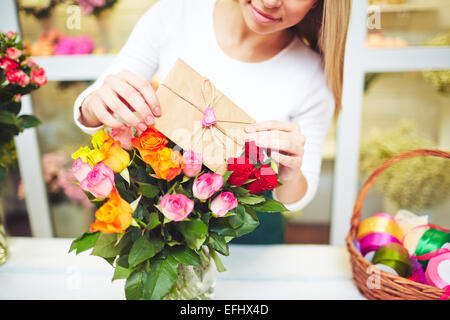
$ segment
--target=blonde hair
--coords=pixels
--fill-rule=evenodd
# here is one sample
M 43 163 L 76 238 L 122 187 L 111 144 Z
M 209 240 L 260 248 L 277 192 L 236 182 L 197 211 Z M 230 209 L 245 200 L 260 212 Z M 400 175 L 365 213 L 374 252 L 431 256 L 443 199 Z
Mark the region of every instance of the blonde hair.
M 316 4 L 302 20 L 300 23 L 293 27 L 300 38 L 315 51 L 321 55 L 325 74 L 329 88 L 332 92 L 335 100 L 337 115 L 342 108 L 342 99 L 343 77 L 345 49 L 349 21 L 351 9 L 351 0 L 317 0 Z

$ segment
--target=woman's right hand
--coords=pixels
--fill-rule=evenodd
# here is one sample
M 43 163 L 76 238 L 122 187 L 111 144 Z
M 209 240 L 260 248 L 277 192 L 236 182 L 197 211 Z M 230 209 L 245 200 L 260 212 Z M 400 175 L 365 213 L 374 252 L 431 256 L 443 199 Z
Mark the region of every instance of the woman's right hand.
M 98 89 L 94 91 L 85 98 L 80 108 L 81 110 L 80 122 L 87 127 L 96 127 L 102 124 L 111 128 L 120 128 L 125 124 L 115 118 L 114 114 L 118 115 L 120 119 L 124 121 L 126 125 L 133 127 L 140 131 L 145 131 L 148 127 L 154 123 L 154 117 L 160 117 L 161 111 L 159 101 L 150 83 L 143 78 L 127 70 L 123 70 L 118 73 L 113 75 L 108 75 L 105 79 L 103 85 Z

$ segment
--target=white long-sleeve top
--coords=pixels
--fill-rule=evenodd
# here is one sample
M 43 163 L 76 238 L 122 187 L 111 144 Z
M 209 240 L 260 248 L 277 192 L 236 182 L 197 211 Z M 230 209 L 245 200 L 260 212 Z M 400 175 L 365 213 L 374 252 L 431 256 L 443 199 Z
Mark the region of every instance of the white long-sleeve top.
M 78 121 L 80 114 L 79 107 L 86 96 L 101 86 L 105 76 L 126 69 L 141 76 L 150 81 L 157 71 L 162 81 L 177 59 L 181 58 L 203 76 L 210 79 L 215 86 L 241 108 L 257 121 L 272 120 L 292 121 L 298 123 L 306 139 L 301 170 L 308 183 L 307 193 L 297 202 L 284 205 L 291 211 L 300 210 L 312 200 L 317 191 L 321 167 L 323 143 L 334 112 L 335 105 L 333 96 L 327 87 L 321 62 L 319 55 L 305 45 L 296 36 L 283 50 L 273 57 L 263 62 L 242 62 L 230 57 L 222 51 L 216 40 L 213 25 L 213 11 L 216 0 L 160 0 L 143 15 L 134 28 L 126 43 L 109 67 L 98 80 L 79 95 L 74 104 L 74 121 L 85 133 L 92 134 L 103 127 L 90 128 L 83 125 Z M 274 191 L 272 196 L 276 199 Z

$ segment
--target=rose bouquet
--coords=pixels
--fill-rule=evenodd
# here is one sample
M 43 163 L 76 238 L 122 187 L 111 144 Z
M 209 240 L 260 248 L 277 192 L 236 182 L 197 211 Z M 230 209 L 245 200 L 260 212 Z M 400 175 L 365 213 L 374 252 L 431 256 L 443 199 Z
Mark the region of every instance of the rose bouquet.
M 11 150 L 14 137 L 28 128 L 34 127 L 39 124 L 39 120 L 32 115 L 19 115 L 21 108 L 21 97 L 46 84 L 47 80 L 45 70 L 39 67 L 29 56 L 25 51 L 21 40 L 19 41 L 17 33 L 10 31 L 6 33 L 0 33 L 0 182 L 5 176 L 7 167 L 12 164 Z
M 259 223 L 255 210 L 262 212 L 288 211 L 281 203 L 266 196 L 265 192 L 272 190 L 279 185 L 276 164 L 269 158 L 264 150 L 259 148 L 252 142 L 247 142 L 240 157 L 227 159 L 227 172 L 222 175 L 214 173 L 203 164 L 201 154 L 187 150 L 183 151 L 152 126 L 138 135 L 128 127 L 107 131 L 100 131 L 93 135 L 92 147 L 84 146 L 73 154 L 73 173 L 79 184 L 98 209 L 89 231 L 73 241 L 69 252 L 75 250 L 77 254 L 92 248 L 91 254 L 105 258 L 115 269 L 113 279 L 125 279 L 125 295 L 127 299 L 187 299 L 208 298 L 206 287 L 192 281 L 196 278 L 200 283 L 205 277 L 205 270 L 209 270 L 214 264 L 219 272 L 226 271 L 217 253 L 229 255 L 228 241 L 253 231 Z

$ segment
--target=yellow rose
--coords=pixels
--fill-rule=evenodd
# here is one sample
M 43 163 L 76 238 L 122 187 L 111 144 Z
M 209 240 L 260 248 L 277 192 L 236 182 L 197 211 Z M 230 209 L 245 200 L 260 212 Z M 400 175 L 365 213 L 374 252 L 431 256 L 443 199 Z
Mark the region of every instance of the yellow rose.
M 110 138 L 104 142 L 99 151 L 105 155 L 105 158 L 103 159 L 103 163 L 112 169 L 116 173 L 120 173 L 126 168 L 127 168 L 130 162 L 130 158 L 129 153 L 122 148 L 119 142 L 115 141 L 111 138 Z

